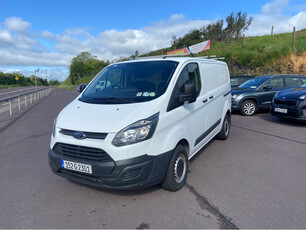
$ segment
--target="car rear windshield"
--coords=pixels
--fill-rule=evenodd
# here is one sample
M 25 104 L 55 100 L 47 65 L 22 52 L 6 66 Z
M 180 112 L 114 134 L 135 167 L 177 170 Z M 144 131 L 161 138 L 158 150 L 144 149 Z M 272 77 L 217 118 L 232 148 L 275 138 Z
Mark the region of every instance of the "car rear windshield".
M 179 62 L 169 61 L 139 61 L 141 62 L 120 63 L 112 65 L 104 69 L 90 84 L 85 90 L 80 100 L 81 101 L 89 103 L 106 104 L 117 104 L 141 102 L 152 100 L 164 94 L 175 70 Z
M 266 76 L 268 77 L 263 77 L 251 79 L 252 80 L 247 81 L 239 86 L 238 88 L 246 88 L 255 89 L 259 87 L 261 85 L 266 81 L 271 78 L 271 77 Z

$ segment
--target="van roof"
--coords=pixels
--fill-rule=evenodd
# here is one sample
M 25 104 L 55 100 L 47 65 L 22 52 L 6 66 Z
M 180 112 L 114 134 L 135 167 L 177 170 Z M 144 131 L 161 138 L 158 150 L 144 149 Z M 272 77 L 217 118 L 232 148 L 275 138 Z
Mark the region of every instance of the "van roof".
M 204 58 L 198 57 L 176 57 L 178 56 L 172 57 L 166 56 L 164 57 L 147 57 L 137 59 L 137 58 L 135 59 L 122 62 L 117 62 L 120 63 L 139 62 L 150 61 L 174 61 L 182 63 L 192 60 L 197 61 L 213 63 L 225 63 L 225 62 L 213 59 Z

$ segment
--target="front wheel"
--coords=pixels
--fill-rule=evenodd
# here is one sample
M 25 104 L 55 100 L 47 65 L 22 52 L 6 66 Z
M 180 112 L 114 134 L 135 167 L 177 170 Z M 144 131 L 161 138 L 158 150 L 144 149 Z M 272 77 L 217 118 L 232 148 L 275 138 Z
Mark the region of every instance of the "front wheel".
M 254 101 L 250 100 L 245 100 L 247 101 L 243 101 L 241 105 L 241 111 L 242 115 L 246 116 L 250 116 L 254 115 L 257 109 L 257 105 Z
M 188 155 L 186 149 L 183 145 L 178 145 L 175 149 L 174 151 L 168 167 L 166 176 L 162 184 L 162 187 L 167 190 L 172 191 L 177 191 L 181 189 L 184 185 L 186 181 L 187 177 L 188 169 Z
M 226 140 L 228 138 L 230 129 L 231 122 L 230 117 L 229 115 L 226 115 L 223 122 L 222 127 L 220 131 L 217 135 L 217 139 L 224 140 Z

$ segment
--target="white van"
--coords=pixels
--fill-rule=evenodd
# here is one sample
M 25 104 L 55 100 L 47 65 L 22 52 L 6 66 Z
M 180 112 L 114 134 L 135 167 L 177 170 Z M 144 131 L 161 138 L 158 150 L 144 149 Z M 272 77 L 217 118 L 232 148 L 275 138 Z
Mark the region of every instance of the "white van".
M 49 163 L 54 173 L 60 176 L 87 184 L 112 189 L 130 189 L 146 187 L 161 183 L 163 188 L 172 191 L 177 191 L 183 187 L 187 178 L 188 162 L 198 151 L 214 137 L 225 140 L 229 136 L 231 111 L 231 87 L 227 64 L 223 62 L 201 58 L 185 57 L 165 57 L 136 60 L 112 64 L 102 70 L 78 97 L 61 111 L 54 123 L 54 128 L 51 138 L 49 154 Z M 95 87 L 101 82 L 110 82 L 105 88 Z

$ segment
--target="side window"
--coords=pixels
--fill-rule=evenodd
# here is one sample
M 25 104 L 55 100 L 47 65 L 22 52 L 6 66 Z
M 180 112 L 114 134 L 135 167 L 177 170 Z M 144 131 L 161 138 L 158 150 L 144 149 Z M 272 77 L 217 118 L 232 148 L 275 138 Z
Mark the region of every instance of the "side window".
M 273 79 L 267 82 L 263 85 L 263 87 L 267 86 L 271 86 L 273 88 L 282 88 L 284 86 L 283 83 L 283 79 L 281 78 L 275 78 L 277 79 Z
M 121 74 L 122 70 L 120 69 L 112 69 L 114 70 L 110 70 L 105 76 L 105 77 L 103 76 L 99 82 L 98 82 L 96 86 L 96 90 L 102 90 L 110 86 L 115 84 L 119 84 L 121 76 Z
M 302 83 L 300 79 L 298 78 L 285 78 L 286 86 L 287 87 L 299 87 Z
M 301 81 L 304 83 L 302 84 L 306 83 L 306 78 L 301 78 Z
M 185 66 L 180 75 L 175 86 L 171 96 L 167 111 L 173 110 L 174 109 L 184 104 L 185 103 L 180 102 L 179 99 L 179 95 L 184 94 L 184 87 L 185 83 L 194 83 L 195 85 L 197 96 L 199 96 L 201 89 L 201 78 L 200 76 L 198 64 L 194 63 Z

